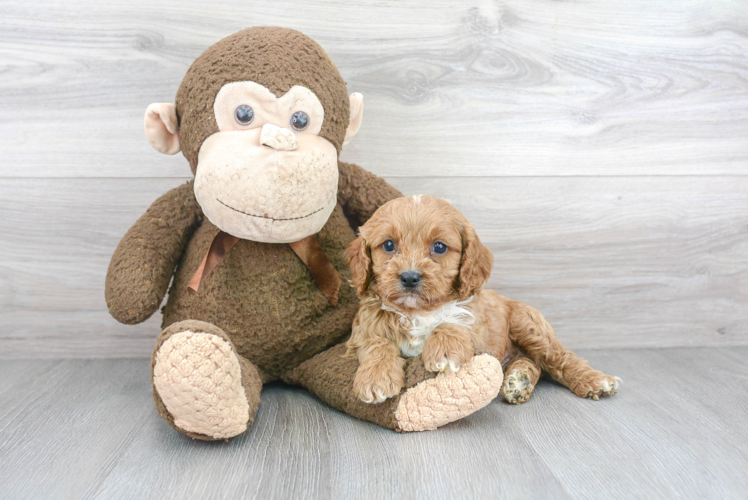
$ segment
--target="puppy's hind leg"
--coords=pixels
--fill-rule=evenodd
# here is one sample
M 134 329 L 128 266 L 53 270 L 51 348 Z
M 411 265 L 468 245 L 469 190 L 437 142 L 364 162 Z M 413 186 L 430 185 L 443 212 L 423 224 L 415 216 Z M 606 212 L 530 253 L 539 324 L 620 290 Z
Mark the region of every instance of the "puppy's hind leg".
M 555 380 L 567 387 L 579 397 L 587 397 L 597 400 L 602 396 L 609 396 L 616 393 L 618 382 L 614 377 L 591 368 L 586 360 L 578 357 L 571 351 L 565 348 L 557 338 L 552 327 L 537 310 L 525 304 L 518 302 L 510 302 L 511 312 L 509 327 L 509 336 L 531 360 L 548 372 Z
M 515 404 L 520 404 L 526 402 L 532 394 L 541 374 L 541 368 L 534 362 L 526 356 L 519 354 L 508 364 L 504 381 L 501 392 L 504 398 L 508 403 Z

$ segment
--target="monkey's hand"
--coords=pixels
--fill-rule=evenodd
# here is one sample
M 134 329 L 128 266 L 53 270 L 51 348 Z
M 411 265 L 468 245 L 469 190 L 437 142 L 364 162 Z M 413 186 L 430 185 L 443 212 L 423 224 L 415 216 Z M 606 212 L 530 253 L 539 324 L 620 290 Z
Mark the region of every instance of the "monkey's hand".
M 390 185 L 383 179 L 354 164 L 338 162 L 339 170 L 338 200 L 347 215 L 355 220 L 359 225 L 363 225 L 381 205 L 393 199 L 404 196 L 399 191 Z
M 202 212 L 193 194 L 193 182 L 191 181 L 168 192 L 155 201 L 126 234 L 120 242 L 111 260 L 106 279 L 105 294 L 107 305 L 111 315 L 121 323 L 134 324 L 145 321 L 157 310 L 163 299 L 176 266 L 192 233 L 202 218 Z

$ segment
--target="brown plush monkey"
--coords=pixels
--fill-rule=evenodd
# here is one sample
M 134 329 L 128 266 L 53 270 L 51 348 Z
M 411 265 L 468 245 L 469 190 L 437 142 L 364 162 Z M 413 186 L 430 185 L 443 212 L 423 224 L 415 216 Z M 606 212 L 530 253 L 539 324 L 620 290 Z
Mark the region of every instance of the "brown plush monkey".
M 337 161 L 342 146 L 357 133 L 362 117 L 362 95 L 348 96 L 345 83 L 327 54 L 311 39 L 289 28 L 249 28 L 223 39 L 204 52 L 189 69 L 177 93 L 176 104 L 153 104 L 146 111 L 145 128 L 149 142 L 160 152 L 173 155 L 182 150 L 196 178 L 158 198 L 127 233 L 113 255 L 106 281 L 106 299 L 111 314 L 120 322 L 132 324 L 147 320 L 159 307 L 171 282 L 160 334 L 152 358 L 153 393 L 158 412 L 175 429 L 199 440 L 227 439 L 245 431 L 257 412 L 262 384 L 277 379 L 305 386 L 329 404 L 350 414 L 396 430 L 428 430 L 464 416 L 488 404 L 500 390 L 490 382 L 502 368 L 496 358 L 478 355 L 457 374 L 429 374 L 418 357 L 410 361 L 402 394 L 375 406 L 363 403 L 351 391 L 357 360 L 342 357 L 358 304 L 342 254 L 355 235 L 351 225 L 362 225 L 380 205 L 401 194 L 381 179 L 354 165 Z

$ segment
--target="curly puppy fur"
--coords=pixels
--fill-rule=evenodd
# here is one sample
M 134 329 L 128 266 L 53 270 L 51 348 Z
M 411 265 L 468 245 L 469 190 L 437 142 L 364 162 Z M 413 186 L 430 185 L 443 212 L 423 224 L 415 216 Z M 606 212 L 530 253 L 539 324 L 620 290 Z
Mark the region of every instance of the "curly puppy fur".
M 425 368 L 431 372 L 456 371 L 478 350 L 490 353 L 501 361 L 507 375 L 502 392 L 507 402 L 518 404 L 528 400 L 543 370 L 580 397 L 598 398 L 614 394 L 618 384 L 615 378 L 591 368 L 586 361 L 564 347 L 556 337 L 553 329 L 538 311 L 527 305 L 482 289 L 490 275 L 493 257 L 489 249 L 483 245 L 465 216 L 446 201 L 427 196 L 418 195 L 394 200 L 382 206 L 360 230 L 359 236 L 347 249 L 346 258 L 352 272 L 352 283 L 361 299 L 361 305 L 354 322 L 351 338 L 347 343 L 347 356 L 358 356 L 359 366 L 354 382 L 354 392 L 362 401 L 376 403 L 400 393 L 404 379 L 404 356 L 414 356 L 421 353 Z

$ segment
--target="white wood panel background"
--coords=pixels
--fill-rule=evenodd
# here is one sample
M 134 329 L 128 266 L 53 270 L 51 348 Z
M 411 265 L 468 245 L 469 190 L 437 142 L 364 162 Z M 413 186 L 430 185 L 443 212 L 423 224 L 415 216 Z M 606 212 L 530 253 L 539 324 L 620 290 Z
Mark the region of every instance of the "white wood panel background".
M 171 101 L 190 62 L 213 42 L 248 25 L 281 25 L 300 29 L 321 43 L 337 63 L 351 90 L 365 94 L 365 121 L 361 132 L 341 156 L 383 176 L 406 193 L 422 192 L 450 199 L 471 218 L 497 257 L 491 287 L 541 308 L 565 343 L 574 348 L 748 345 L 748 2 L 741 0 L 555 2 L 550 0 L 377 2 L 333 0 L 306 2 L 93 1 L 41 2 L 4 0 L 0 12 L 0 357 L 147 357 L 159 330 L 157 318 L 136 327 L 119 326 L 105 311 L 103 284 L 108 260 L 120 237 L 157 196 L 187 179 L 190 171 L 184 158 L 157 155 L 143 138 L 142 115 L 148 103 Z

